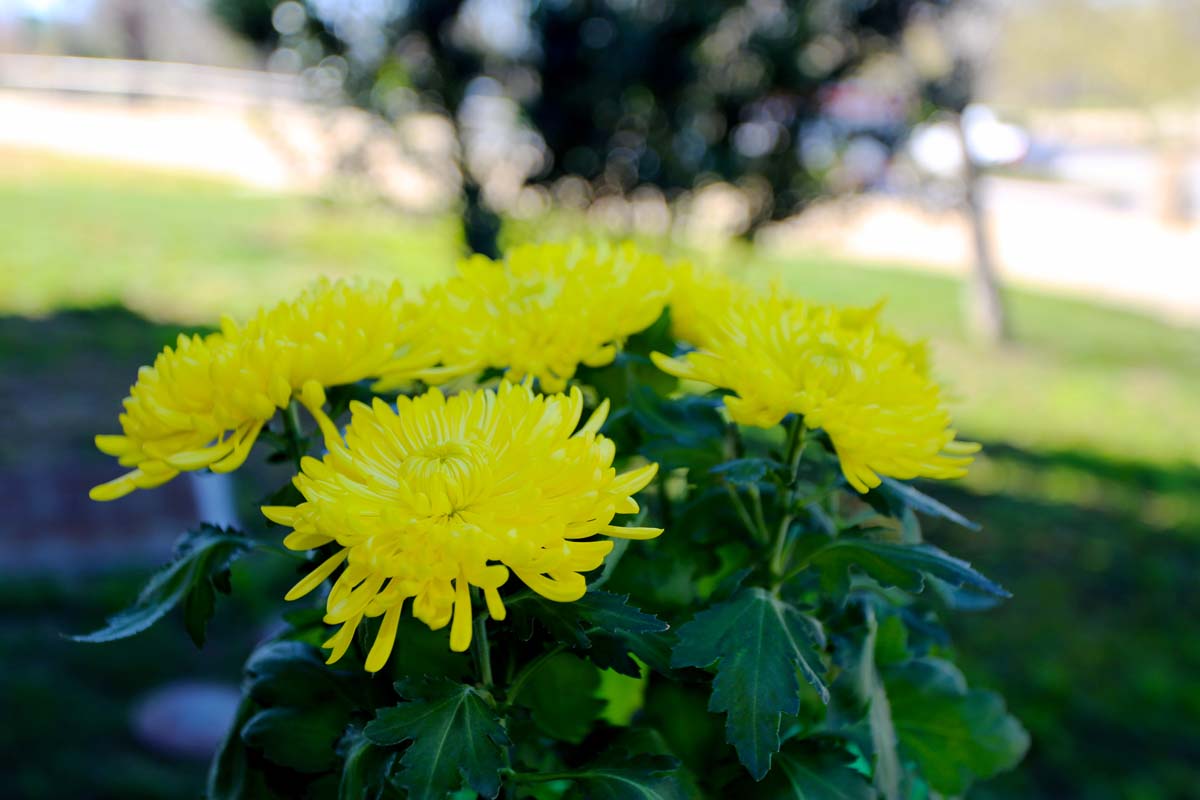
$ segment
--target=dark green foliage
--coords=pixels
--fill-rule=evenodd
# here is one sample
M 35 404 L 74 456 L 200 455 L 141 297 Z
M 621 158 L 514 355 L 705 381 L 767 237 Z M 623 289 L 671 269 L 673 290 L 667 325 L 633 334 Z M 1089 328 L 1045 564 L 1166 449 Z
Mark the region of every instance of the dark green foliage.
M 531 710 L 533 721 L 547 734 L 556 739 L 577 744 L 586 737 L 604 707 L 604 702 L 594 695 L 600 684 L 599 672 L 594 666 L 568 653 L 557 653 L 541 661 L 529 671 L 527 680 L 510 701 Z
M 133 605 L 109 618 L 105 626 L 91 633 L 72 637 L 75 641 L 94 643 L 108 642 L 132 636 L 145 630 L 183 601 L 186 629 L 197 646 L 203 646 L 207 624 L 215 609 L 215 590 L 229 592 L 228 570 L 231 564 L 249 549 L 251 542 L 238 533 L 205 524 L 184 534 L 177 543 L 175 559 L 151 577 Z
M 404 611 L 391 657 L 377 675 L 363 671 L 379 617 L 365 618 L 342 661 L 327 666 L 322 598 L 288 612 L 285 626 L 246 661 L 243 703 L 209 774 L 209 796 L 222 799 L 310 797 L 432 800 L 452 796 L 624 800 L 740 797 L 910 800 L 928 792 L 954 796 L 1018 763 L 1028 746 L 1028 735 L 995 693 L 970 688 L 949 660 L 951 642 L 941 619 L 949 611 L 977 609 L 1009 595 L 966 562 L 925 541 L 919 515 L 969 528 L 967 519 L 915 489 L 892 480 L 862 497 L 846 487 L 828 437 L 792 416 L 774 430 L 743 429 L 729 422 L 719 395 L 691 396 L 637 377 L 644 353 L 629 352 L 609 366 L 582 372 L 594 404 L 598 385 L 611 386 L 613 411 L 605 427 L 626 467 L 650 457 L 661 462 L 660 477 L 638 497 L 641 510 L 630 524 L 665 528 L 657 541 L 619 541 L 582 599 L 555 603 L 512 580 L 501 589 L 508 617 L 489 621 L 478 604 L 471 653 L 452 653 L 446 627 L 434 630 Z M 188 632 L 201 640 L 216 592 L 229 590 L 228 566 L 237 556 L 274 547 L 204 525 L 181 542 L 176 559 L 153 578 L 136 605 L 86 641 L 104 641 L 141 630 L 181 603 Z M 315 444 L 292 425 L 271 439 L 278 453 L 294 461 Z M 635 346 L 674 352 L 666 314 Z M 339 408 L 366 390 L 357 386 L 334 401 Z
M 915 763 L 924 779 L 934 790 L 947 795 L 963 794 L 974 780 L 986 778 L 1008 769 L 1022 758 L 1029 745 L 1029 736 L 1019 723 L 1007 713 L 1002 697 L 992 692 L 968 689 L 962 674 L 951 664 L 941 659 L 919 659 L 889 671 L 885 681 L 901 755 Z
M 248 720 L 241 730 L 242 740 L 247 746 L 260 751 L 274 763 L 301 772 L 325 772 L 336 764 L 335 748 L 347 720 L 346 714 L 341 709 L 314 707 L 302 710 L 293 708 L 273 708 L 260 711 Z
M 641 670 L 631 657 L 631 653 L 652 664 L 664 664 L 666 643 L 660 635 L 668 629 L 667 623 L 628 604 L 628 597 L 594 589 L 580 600 L 570 604 L 554 602 L 528 592 L 512 602 L 512 606 L 518 617 L 527 615 L 559 643 L 578 650 L 599 666 L 637 677 Z
M 752 796 L 766 800 L 873 800 L 876 796 L 869 780 L 861 773 L 851 768 L 843 753 L 812 749 L 799 746 L 786 748 L 776 756 L 776 765 L 770 776 L 759 785 L 743 787 L 746 794 L 738 796 Z
M 727 736 L 753 777 L 760 779 L 769 771 L 772 755 L 779 750 L 779 728 L 782 715 L 799 712 L 798 672 L 824 697 L 828 693 L 822 678 L 824 670 L 818 651 L 825 645 L 820 623 L 760 588 L 743 590 L 731 600 L 703 612 L 681 628 L 672 661 L 674 667 L 718 667 L 709 709 L 727 714 Z
M 961 514 L 910 485 L 884 476 L 881 486 L 877 491 L 885 497 L 889 506 L 897 512 L 912 511 L 946 519 L 970 530 L 976 531 L 980 529 L 979 525 L 969 520 Z
M 394 771 L 395 754 L 377 746 L 358 731 L 347 734 L 343 742 L 346 752 L 338 789 L 338 800 L 376 800 L 381 797 L 393 794 L 387 777 Z
M 669 757 L 643 755 L 627 756 L 610 764 L 598 764 L 587 769 L 570 775 L 574 790 L 567 796 L 583 798 L 587 800 L 684 800 L 688 796 L 673 774 L 677 763 Z
M 976 591 L 1000 597 L 1009 597 L 1009 593 L 971 568 L 969 564 L 927 544 L 898 544 L 845 537 L 831 541 L 810 554 L 809 562 L 821 569 L 827 586 L 838 587 L 843 591 L 848 584 L 847 571 L 855 567 L 885 586 L 893 586 L 910 591 L 922 591 L 925 576 L 933 576 L 957 588 L 966 587 Z
M 393 782 L 407 791 L 411 800 L 434 800 L 466 786 L 488 799 L 496 797 L 500 789 L 499 772 L 504 765 L 504 750 L 509 740 L 493 709 L 483 695 L 471 686 L 444 681 L 432 681 L 422 685 L 410 684 L 396 687 L 402 695 L 417 698 L 393 707 L 379 710 L 363 732 L 376 745 L 390 747 L 412 742 L 401 758 Z

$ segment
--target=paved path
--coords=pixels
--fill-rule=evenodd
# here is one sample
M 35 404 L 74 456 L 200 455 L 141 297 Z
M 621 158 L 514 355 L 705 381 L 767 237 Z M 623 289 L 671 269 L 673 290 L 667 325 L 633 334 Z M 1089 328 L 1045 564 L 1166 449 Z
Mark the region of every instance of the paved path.
M 990 178 L 985 185 L 992 239 L 1003 279 L 1014 285 L 1047 289 L 1141 308 L 1183 323 L 1200 325 L 1200 222 L 1169 225 L 1142 207 L 1130 207 L 1118 194 L 1075 184 Z M 964 217 L 956 211 L 927 211 L 910 202 L 879 196 L 824 204 L 769 235 L 768 244 L 786 250 L 815 249 L 838 256 L 960 274 L 973 262 L 970 240 Z

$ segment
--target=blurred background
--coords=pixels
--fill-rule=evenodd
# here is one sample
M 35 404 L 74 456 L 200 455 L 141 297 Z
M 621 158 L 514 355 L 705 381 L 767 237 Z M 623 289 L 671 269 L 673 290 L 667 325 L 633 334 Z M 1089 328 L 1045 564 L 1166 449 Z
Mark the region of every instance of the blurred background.
M 930 537 L 1010 588 L 1016 597 L 1000 608 L 953 622 L 971 682 L 1001 690 L 1034 737 L 1022 768 L 973 790 L 973 798 L 1194 798 L 1200 796 L 1200 599 L 1200 205 L 1200 9 L 1194 0 L 462 0 L 0 0 L 0 687 L 3 796 L 22 798 L 166 798 L 199 796 L 207 760 L 229 712 L 243 658 L 276 618 L 289 574 L 239 572 L 201 652 L 171 623 L 116 645 L 73 645 L 60 634 L 88 630 L 133 598 L 148 569 L 167 557 L 174 537 L 197 518 L 255 525 L 255 486 L 288 478 L 281 472 L 239 472 L 237 480 L 185 479 L 105 506 L 88 502 L 85 491 L 115 474 L 90 437 L 110 431 L 135 372 L 180 330 L 203 329 L 225 311 L 241 316 L 321 275 L 401 276 L 415 284 L 436 280 L 467 249 L 492 254 L 509 242 L 574 235 L 635 237 L 760 282 L 777 280 L 811 298 L 865 305 L 887 298 L 886 319 L 910 335 L 929 338 L 964 436 L 986 444 L 968 479 L 926 489 L 986 526 L 970 535 L 935 527 Z

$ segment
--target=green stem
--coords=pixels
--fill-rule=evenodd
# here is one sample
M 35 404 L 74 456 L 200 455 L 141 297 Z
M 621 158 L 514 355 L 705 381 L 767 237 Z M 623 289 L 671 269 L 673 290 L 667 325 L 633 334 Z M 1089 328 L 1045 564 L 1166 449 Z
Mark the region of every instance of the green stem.
M 790 528 L 795 518 L 793 507 L 801 460 L 807 443 L 803 418 L 797 417 L 793 422 L 788 432 L 786 461 L 788 465 L 788 479 L 781 496 L 783 515 L 776 536 L 775 544 L 770 566 L 770 572 L 774 579 L 774 588 L 777 590 L 782 581 L 786 565 L 786 549 Z
M 486 613 L 476 616 L 473 622 L 474 630 L 473 640 L 476 659 L 478 663 L 481 681 L 488 690 L 494 689 L 494 680 L 491 661 L 490 644 L 486 629 Z
M 283 418 L 285 434 L 289 443 L 293 460 L 297 470 L 301 470 L 301 463 L 305 454 L 303 444 L 299 411 L 299 404 L 296 400 L 292 400 L 284 411 Z
M 302 553 L 281 548 L 275 546 L 264 542 L 255 542 L 252 548 L 256 551 L 285 557 L 307 563 L 309 559 Z
M 751 497 L 755 521 L 764 542 L 769 539 L 769 529 L 764 514 L 761 493 L 757 485 L 752 484 L 749 488 L 749 493 Z
M 563 780 L 576 780 L 581 777 L 586 777 L 592 773 L 587 772 L 525 773 L 512 771 L 508 776 L 515 782 L 520 783 L 534 783 L 549 782 Z
M 725 487 L 734 507 L 735 511 L 745 527 L 754 539 L 765 543 L 768 539 L 765 526 L 759 527 L 751 517 L 745 504 L 733 484 L 726 483 Z

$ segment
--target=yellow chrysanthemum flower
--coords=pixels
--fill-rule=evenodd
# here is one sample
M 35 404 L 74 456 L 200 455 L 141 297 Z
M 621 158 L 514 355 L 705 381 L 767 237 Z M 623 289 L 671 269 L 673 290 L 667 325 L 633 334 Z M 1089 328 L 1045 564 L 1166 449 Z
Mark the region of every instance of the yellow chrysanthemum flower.
M 114 500 L 140 488 L 152 488 L 168 481 L 183 471 L 208 467 L 217 472 L 233 471 L 243 463 L 264 424 L 272 417 L 277 406 L 286 405 L 292 390 L 281 376 L 273 375 L 268 364 L 227 341 L 222 334 L 179 336 L 175 348 L 166 347 L 151 366 L 142 368 L 119 417 L 123 435 L 98 435 L 94 441 L 102 452 L 117 457 L 121 466 L 132 468 L 128 473 L 91 489 L 90 498 L 100 501 Z
M 327 597 L 325 622 L 342 626 L 325 645 L 333 663 L 345 653 L 363 617 L 383 617 L 365 666 L 369 671 L 380 670 L 392 650 L 402 607 L 411 597 L 413 615 L 435 630 L 451 623 L 450 648 L 465 651 L 472 638 L 471 586 L 480 588 L 492 619 L 503 620 L 506 611 L 498 591 L 512 573 L 537 593 L 554 601 L 576 601 L 587 591 L 583 573 L 599 567 L 613 544 L 594 535 L 642 540 L 660 535 L 661 529 L 613 526 L 613 515 L 636 513 L 639 505 L 630 497 L 648 484 L 658 470 L 654 463 L 619 475 L 613 468 L 614 443 L 597 433 L 607 412 L 607 402 L 576 432 L 583 408 L 582 394 L 541 396 L 526 383 L 457 394 L 447 398 L 436 388 L 414 399 L 399 397 L 396 410 L 378 398 L 371 406 L 355 402 L 343 442 L 333 442 L 324 460 L 306 458 L 294 482 L 307 501 L 295 507 L 264 507 L 265 516 L 294 530 L 283 542 L 294 551 L 336 543 L 338 550 L 302 580 L 285 596 L 290 601 L 311 592 L 345 562 L 346 566 Z
M 506 377 L 513 382 L 535 376 L 544 392 L 562 391 L 580 364 L 602 366 L 611 363 L 626 338 L 650 326 L 663 311 L 671 283 L 662 257 L 641 251 L 631 243 L 593 246 L 579 242 L 518 246 L 510 250 L 502 262 L 476 256 L 463 263 L 457 276 L 447 283 L 438 316 L 444 344 L 454 362 L 477 363 L 507 370 Z M 384 382 L 380 388 L 390 387 L 393 382 Z
M 264 424 L 295 395 L 314 414 L 327 438 L 338 434 L 322 410 L 325 388 L 387 374 L 411 378 L 438 374 L 439 353 L 425 333 L 430 324 L 431 313 L 405 294 L 398 283 L 363 282 L 349 283 L 322 281 L 296 298 L 260 312 L 244 326 L 223 318 L 221 333 L 207 336 L 180 337 L 175 348 L 166 348 L 151 367 L 143 367 L 119 417 L 123 434 L 95 437 L 98 448 L 133 470 L 91 490 L 94 500 L 114 500 L 136 489 L 155 487 L 188 470 L 232 471 L 243 463 Z
M 771 428 L 790 413 L 802 414 L 808 427 L 824 429 L 835 447 L 846 479 L 860 493 L 880 484 L 880 474 L 905 479 L 920 477 L 950 478 L 963 476 L 979 445 L 957 441 L 936 383 L 929 376 L 924 347 L 910 344 L 878 324 L 875 309 L 843 309 L 807 304 L 777 292 L 757 302 L 729 307 L 702 348 L 679 359 L 653 353 L 654 362 L 667 373 L 732 390 L 737 396 L 725 400 L 732 420 L 744 424 Z
M 671 269 L 672 287 L 670 298 L 671 331 L 674 338 L 700 348 L 717 333 L 730 305 L 745 306 L 760 296 L 749 286 L 732 278 L 725 273 L 714 269 L 699 269 L 687 261 L 676 265 Z

